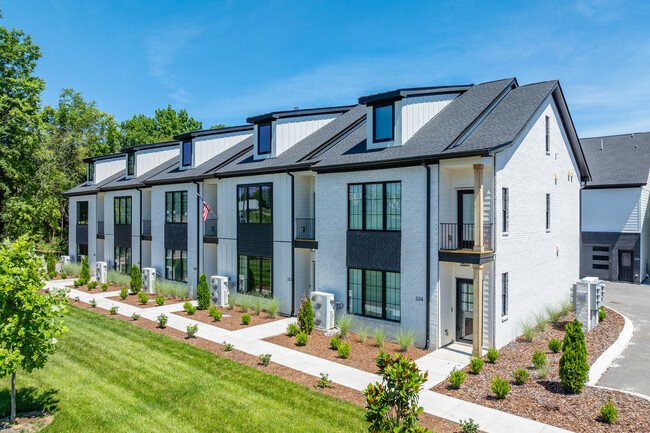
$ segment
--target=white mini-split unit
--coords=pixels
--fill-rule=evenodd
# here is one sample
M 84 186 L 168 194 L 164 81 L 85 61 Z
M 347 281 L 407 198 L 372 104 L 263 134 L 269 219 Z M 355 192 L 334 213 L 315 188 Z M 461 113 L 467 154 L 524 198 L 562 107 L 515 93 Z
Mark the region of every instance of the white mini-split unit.
M 156 272 L 155 268 L 142 268 L 142 287 L 144 292 L 151 293 L 155 293 Z
M 105 262 L 97 262 L 95 267 L 96 273 L 95 273 L 97 281 L 100 285 L 107 282 L 107 263 Z
M 334 295 L 330 293 L 313 291 L 310 295 L 310 298 L 314 315 L 314 324 L 315 328 L 323 330 L 329 330 L 335 327 L 335 314 Z
M 604 282 L 595 277 L 585 277 L 573 285 L 573 305 L 576 312 L 576 318 L 582 323 L 584 328 L 587 332 L 596 327 L 598 323 L 598 311 L 604 302 L 605 286 Z
M 66 255 L 62 255 L 61 257 L 60 264 L 62 268 L 65 264 L 69 264 L 71 261 L 71 260 L 70 256 Z
M 229 278 L 224 276 L 210 276 L 210 289 L 211 303 L 218 306 L 223 307 L 228 306 L 228 297 L 230 292 L 229 287 Z

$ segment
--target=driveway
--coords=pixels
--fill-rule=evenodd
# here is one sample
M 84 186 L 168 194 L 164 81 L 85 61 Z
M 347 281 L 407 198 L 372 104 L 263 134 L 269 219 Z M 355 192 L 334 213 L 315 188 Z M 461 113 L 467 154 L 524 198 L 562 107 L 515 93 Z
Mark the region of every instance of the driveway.
M 622 313 L 632 321 L 634 326 L 634 333 L 629 346 L 599 380 L 598 385 L 639 393 L 650 396 L 650 345 L 650 285 L 640 285 L 628 283 L 612 282 L 606 282 L 605 305 Z

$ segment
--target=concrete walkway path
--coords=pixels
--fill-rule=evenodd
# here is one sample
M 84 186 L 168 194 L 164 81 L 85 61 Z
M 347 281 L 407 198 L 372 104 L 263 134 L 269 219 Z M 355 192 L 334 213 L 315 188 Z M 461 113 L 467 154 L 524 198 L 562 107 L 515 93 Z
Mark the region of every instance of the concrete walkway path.
M 155 321 L 162 310 L 168 317 L 167 326 L 185 332 L 188 325 L 198 324 L 197 336 L 217 343 L 232 343 L 236 349 L 252 355 L 271 354 L 273 362 L 311 375 L 317 378 L 324 372 L 334 383 L 360 391 L 366 389 L 369 383 L 380 382 L 380 376 L 264 341 L 259 338 L 267 338 L 272 331 L 276 335 L 284 332 L 287 323 L 293 320 L 280 321 L 254 327 L 236 331 L 230 331 L 208 324 L 172 314 L 174 311 L 182 311 L 182 304 L 144 309 L 107 299 L 103 296 L 70 289 L 70 298 L 79 297 L 80 301 L 87 302 L 94 298 L 98 308 L 109 309 L 113 306 L 119 306 L 118 314 L 129 316 L 137 312 L 141 318 Z M 480 425 L 480 430 L 489 433 L 508 433 L 515 432 L 538 433 L 569 433 L 571 432 L 535 421 L 437 393 L 426 389 L 420 393 L 420 403 L 426 413 L 455 422 L 471 418 Z M 451 365 L 461 365 L 465 360 L 462 348 L 451 347 L 436 356 L 428 355 L 416 361 L 421 366 L 429 370 L 429 374 L 437 380 L 441 373 L 431 370 L 439 367 L 445 370 Z M 70 282 L 55 281 L 47 285 L 51 287 L 62 287 Z

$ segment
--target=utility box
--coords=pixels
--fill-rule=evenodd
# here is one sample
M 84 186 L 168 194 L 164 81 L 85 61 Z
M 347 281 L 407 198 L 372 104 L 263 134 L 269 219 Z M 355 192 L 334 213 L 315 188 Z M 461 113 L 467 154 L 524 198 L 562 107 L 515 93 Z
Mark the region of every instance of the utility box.
M 220 307 L 224 307 L 228 305 L 228 297 L 230 293 L 229 286 L 229 278 L 225 276 L 210 276 L 210 295 L 212 304 Z
M 573 304 L 576 314 L 576 318 L 582 323 L 585 333 L 596 327 L 598 323 L 598 311 L 603 306 L 606 286 L 604 282 L 595 277 L 585 277 L 573 285 Z
M 155 292 L 155 288 L 156 272 L 155 268 L 142 268 L 142 282 L 143 288 L 142 286 L 143 291 L 151 294 Z
M 62 255 L 60 261 L 61 272 L 62 270 L 63 272 L 63 266 L 70 263 L 71 261 L 71 259 L 69 255 Z
M 310 294 L 310 298 L 314 315 L 314 324 L 315 328 L 327 331 L 335 327 L 335 314 L 334 295 L 330 293 L 314 291 Z
M 105 262 L 97 262 L 95 267 L 96 273 L 96 279 L 99 284 L 102 284 L 107 282 L 107 263 Z

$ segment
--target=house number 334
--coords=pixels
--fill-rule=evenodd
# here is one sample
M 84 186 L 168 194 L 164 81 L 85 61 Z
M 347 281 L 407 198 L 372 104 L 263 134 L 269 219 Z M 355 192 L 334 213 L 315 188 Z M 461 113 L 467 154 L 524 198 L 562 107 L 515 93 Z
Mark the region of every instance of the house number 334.
M 424 298 L 420 296 L 416 296 L 415 299 L 416 302 L 423 302 L 424 300 Z

